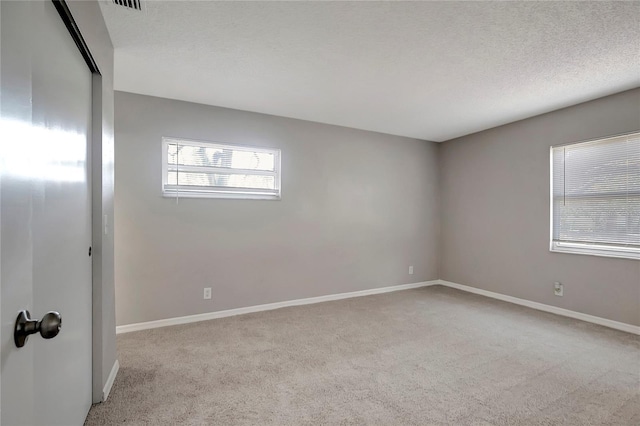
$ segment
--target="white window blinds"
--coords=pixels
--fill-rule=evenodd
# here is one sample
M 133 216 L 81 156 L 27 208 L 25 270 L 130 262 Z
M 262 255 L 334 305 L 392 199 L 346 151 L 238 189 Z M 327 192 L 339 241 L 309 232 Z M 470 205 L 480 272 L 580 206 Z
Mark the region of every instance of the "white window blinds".
M 606 252 L 601 254 L 620 255 L 624 257 L 640 258 L 640 132 L 598 140 L 552 148 L 552 250 L 564 247 L 572 247 L 584 250 L 594 249 Z
M 163 195 L 173 197 L 198 197 L 275 199 L 280 198 L 280 150 L 230 145 L 170 138 L 163 138 Z

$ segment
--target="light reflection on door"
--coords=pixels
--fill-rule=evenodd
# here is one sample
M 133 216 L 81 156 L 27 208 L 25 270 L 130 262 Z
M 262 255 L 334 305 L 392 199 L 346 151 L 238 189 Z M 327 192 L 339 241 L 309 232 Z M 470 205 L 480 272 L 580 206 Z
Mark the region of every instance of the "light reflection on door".
M 86 180 L 86 135 L 68 130 L 36 126 L 22 121 L 8 119 L 0 121 L 0 167 L 4 175 L 17 178 L 64 182 L 81 182 Z

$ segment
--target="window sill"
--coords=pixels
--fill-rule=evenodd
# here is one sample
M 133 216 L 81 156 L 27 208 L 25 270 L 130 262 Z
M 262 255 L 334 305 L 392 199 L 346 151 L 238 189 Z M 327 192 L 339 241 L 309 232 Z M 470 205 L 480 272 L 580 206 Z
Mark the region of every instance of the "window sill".
M 176 196 L 176 192 L 166 192 L 162 194 L 164 198 L 178 199 L 187 198 L 219 199 L 228 199 L 251 200 L 268 200 L 277 201 L 281 200 L 281 195 L 265 194 L 232 193 L 217 193 L 209 192 L 205 193 L 201 192 L 179 192 Z
M 571 243 L 565 243 L 551 242 L 550 252 L 556 252 L 574 254 L 589 255 L 603 257 L 622 258 L 627 259 L 640 260 L 640 250 L 632 248 L 606 246 L 600 245 L 594 245 Z

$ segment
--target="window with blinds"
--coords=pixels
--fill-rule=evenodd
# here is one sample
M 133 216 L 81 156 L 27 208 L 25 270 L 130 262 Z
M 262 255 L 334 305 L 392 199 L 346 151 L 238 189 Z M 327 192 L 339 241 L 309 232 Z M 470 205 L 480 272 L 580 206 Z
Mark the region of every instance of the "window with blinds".
M 170 138 L 163 138 L 163 180 L 162 188 L 164 196 L 171 197 L 249 198 L 254 199 L 279 199 L 281 194 L 280 187 L 280 150 L 230 145 Z
M 551 148 L 551 192 L 551 221 L 552 233 L 551 250 L 567 252 L 640 259 L 640 132 L 597 140 Z

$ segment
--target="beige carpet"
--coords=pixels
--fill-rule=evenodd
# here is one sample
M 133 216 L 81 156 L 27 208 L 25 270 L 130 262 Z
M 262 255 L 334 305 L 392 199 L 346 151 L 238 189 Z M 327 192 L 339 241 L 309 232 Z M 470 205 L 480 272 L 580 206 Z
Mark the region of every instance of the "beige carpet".
M 92 407 L 86 425 L 136 424 L 161 425 L 335 425 L 343 424 L 404 425 L 640 425 L 640 337 L 438 286 L 277 310 L 118 336 L 120 370 L 108 402 Z

